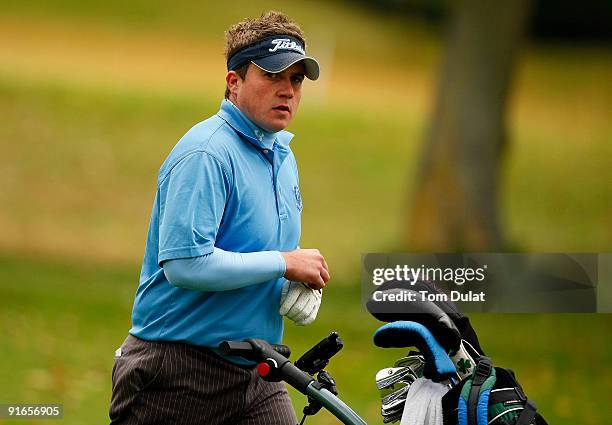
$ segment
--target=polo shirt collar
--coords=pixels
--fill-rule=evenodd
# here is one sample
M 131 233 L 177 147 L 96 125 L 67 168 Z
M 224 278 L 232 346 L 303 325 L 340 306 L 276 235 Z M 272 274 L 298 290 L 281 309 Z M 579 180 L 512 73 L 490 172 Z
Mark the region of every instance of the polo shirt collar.
M 278 132 L 268 132 L 262 129 L 250 120 L 240 109 L 227 99 L 224 99 L 221 104 L 220 110 L 217 114 L 224 120 L 236 131 L 260 149 L 274 149 L 275 143 L 277 143 L 286 148 L 294 135 L 289 132 L 282 130 Z

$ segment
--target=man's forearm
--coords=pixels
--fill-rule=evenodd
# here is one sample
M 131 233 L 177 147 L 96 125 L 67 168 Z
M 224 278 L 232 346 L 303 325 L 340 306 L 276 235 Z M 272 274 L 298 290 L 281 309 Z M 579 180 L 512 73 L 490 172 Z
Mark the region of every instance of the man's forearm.
M 267 251 L 248 253 L 236 253 L 214 248 L 213 252 L 203 256 L 191 258 L 169 260 L 163 263 L 164 274 L 171 284 L 178 287 L 206 291 L 223 291 L 236 289 L 282 277 L 285 273 L 285 261 L 282 255 L 277 251 Z

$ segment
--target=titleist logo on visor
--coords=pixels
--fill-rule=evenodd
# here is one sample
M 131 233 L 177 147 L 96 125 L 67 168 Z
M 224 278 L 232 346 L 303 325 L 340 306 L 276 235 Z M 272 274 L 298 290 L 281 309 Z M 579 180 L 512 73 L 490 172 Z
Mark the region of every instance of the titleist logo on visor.
M 276 55 L 293 54 L 297 54 L 305 56 L 305 50 L 302 43 L 297 39 L 291 36 L 283 35 L 274 35 L 255 42 L 240 49 L 231 56 L 228 61 L 228 70 L 236 69 L 239 66 L 248 62 Z
M 274 52 L 278 50 L 293 50 L 305 55 L 305 52 L 301 45 L 294 41 L 286 38 L 282 39 L 275 39 L 271 41 L 273 47 L 267 50 L 271 51 L 269 52 Z

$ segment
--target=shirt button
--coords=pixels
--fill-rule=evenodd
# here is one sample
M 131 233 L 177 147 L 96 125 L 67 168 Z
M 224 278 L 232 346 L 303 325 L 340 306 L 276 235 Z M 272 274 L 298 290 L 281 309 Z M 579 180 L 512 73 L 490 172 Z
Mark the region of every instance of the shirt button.
M 264 149 L 263 151 L 266 155 L 267 153 L 268 155 L 269 151 L 268 149 Z

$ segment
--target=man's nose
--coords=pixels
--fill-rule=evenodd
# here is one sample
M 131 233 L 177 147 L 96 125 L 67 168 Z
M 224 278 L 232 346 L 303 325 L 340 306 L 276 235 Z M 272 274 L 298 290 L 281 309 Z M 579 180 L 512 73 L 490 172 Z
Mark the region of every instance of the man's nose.
M 294 88 L 293 86 L 290 78 L 286 78 L 281 80 L 280 85 L 278 92 L 279 96 L 283 97 L 292 98 L 294 95 Z

